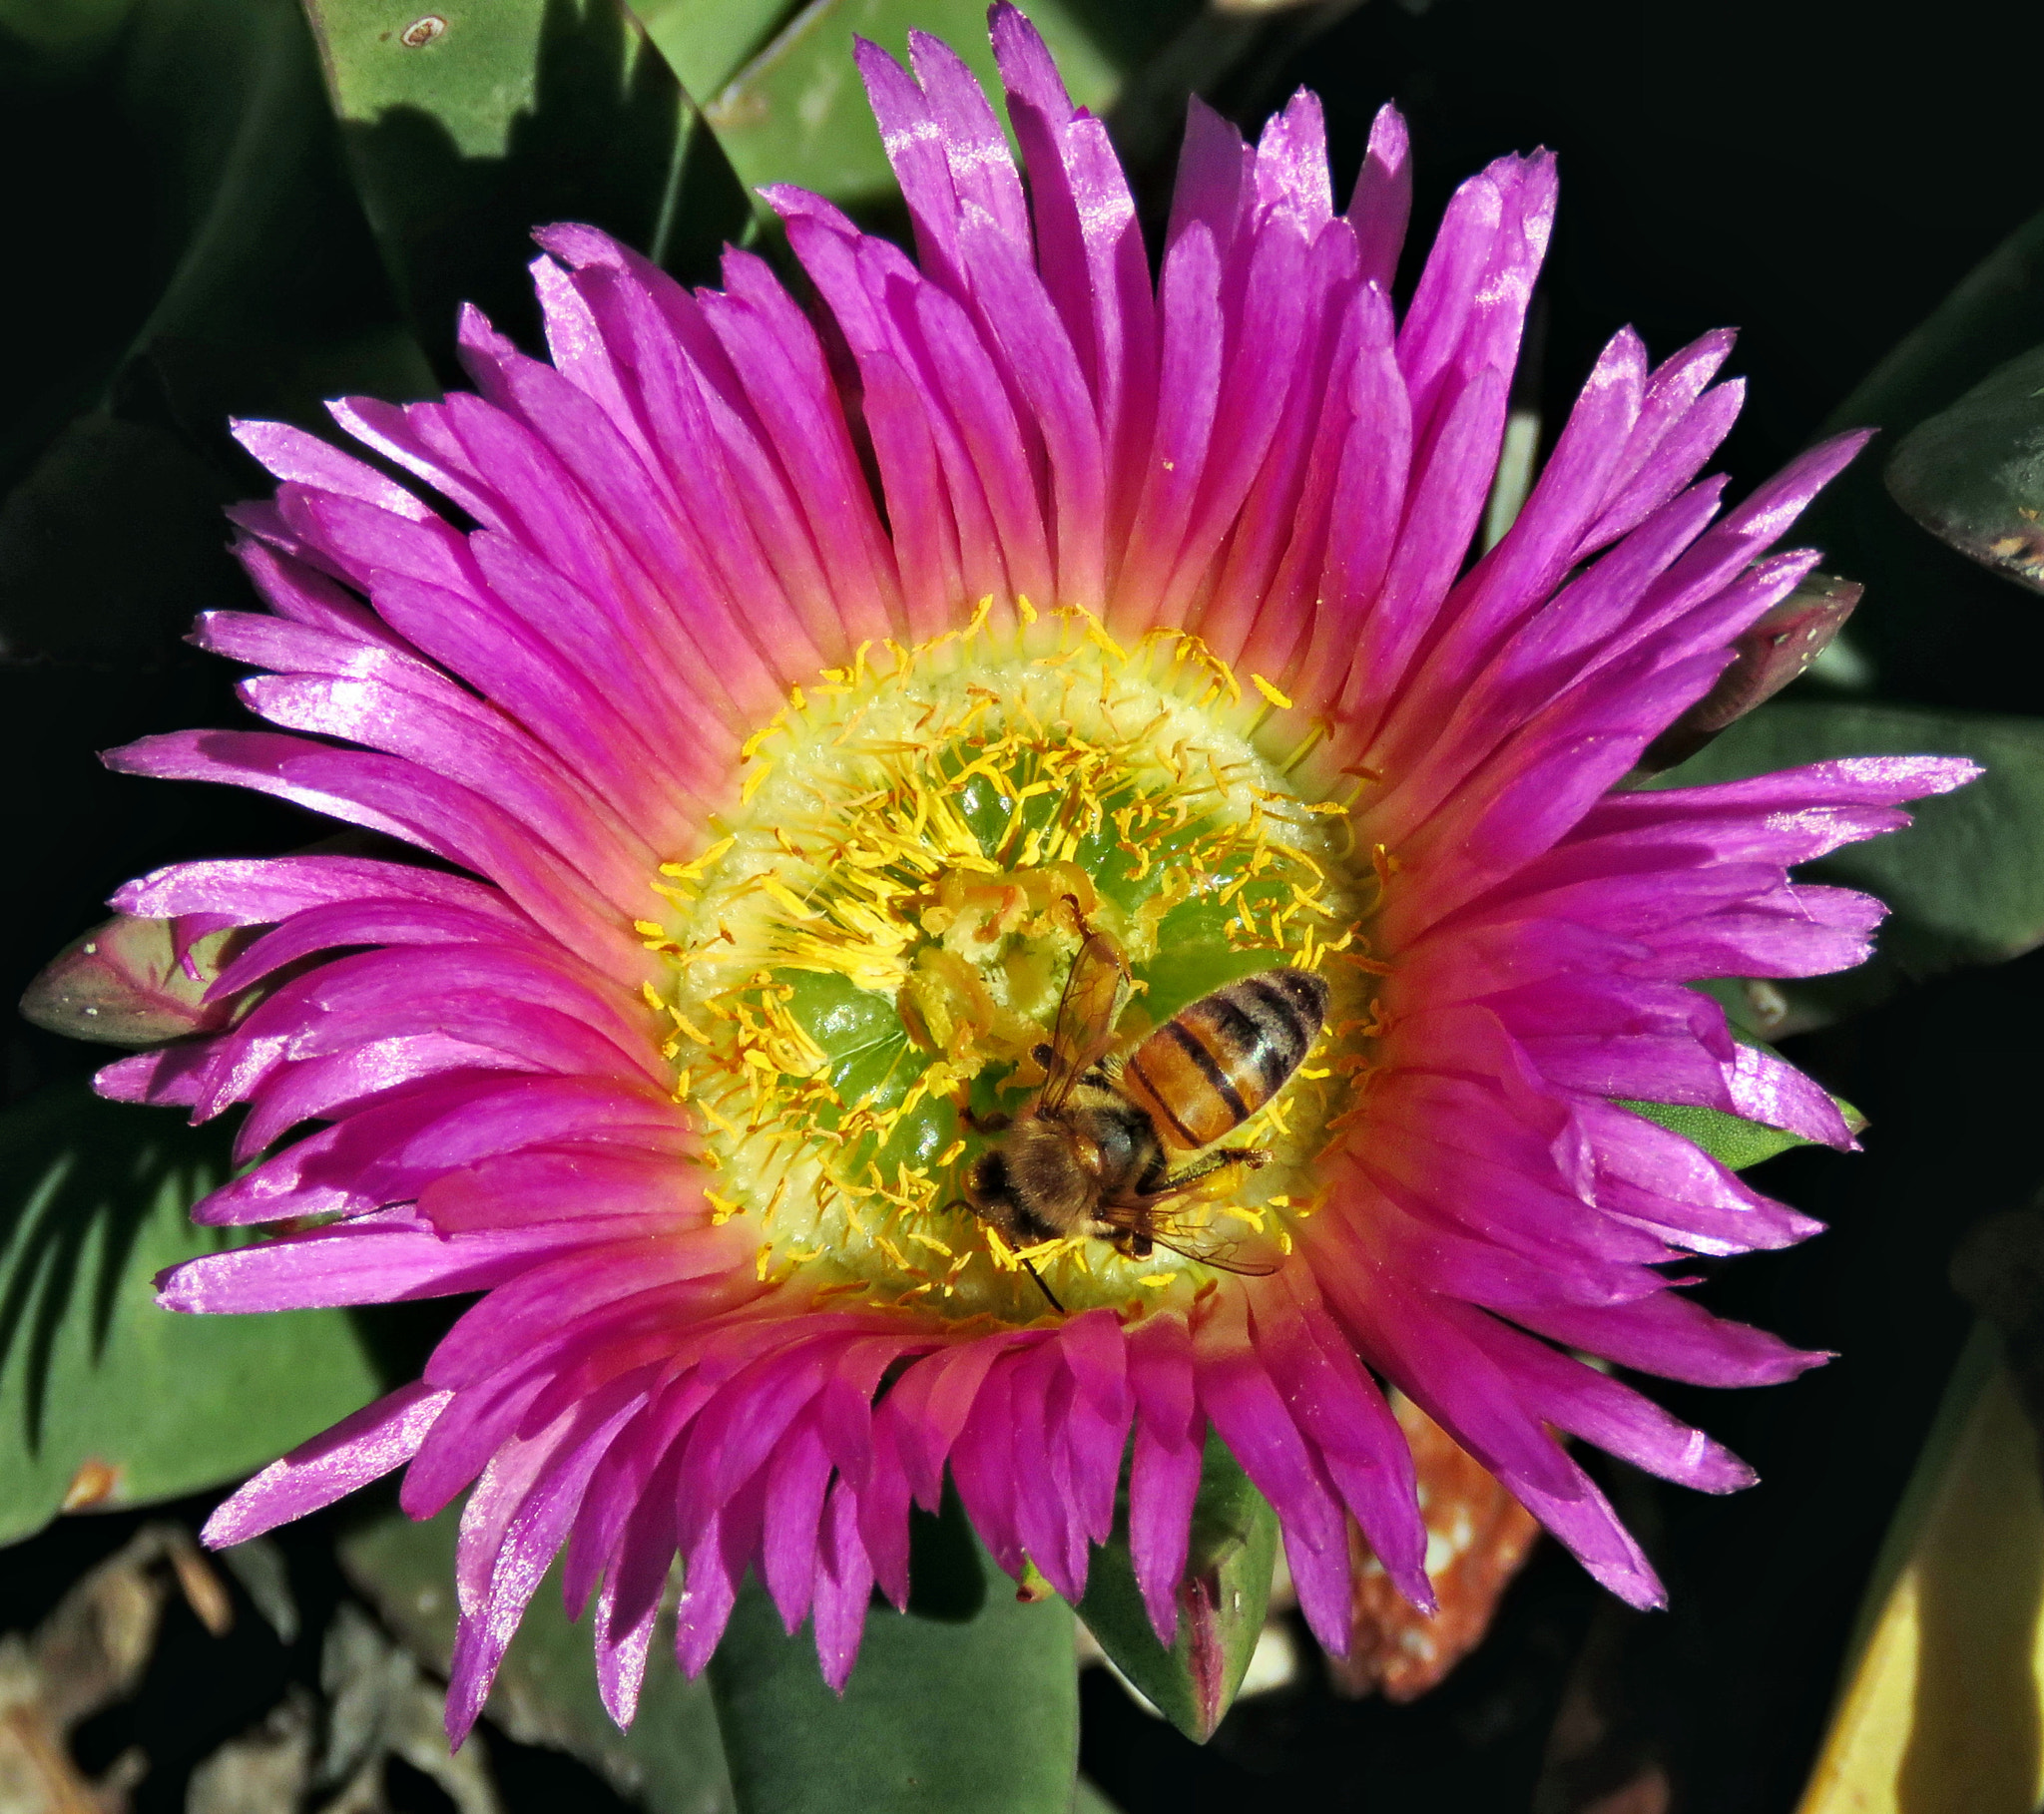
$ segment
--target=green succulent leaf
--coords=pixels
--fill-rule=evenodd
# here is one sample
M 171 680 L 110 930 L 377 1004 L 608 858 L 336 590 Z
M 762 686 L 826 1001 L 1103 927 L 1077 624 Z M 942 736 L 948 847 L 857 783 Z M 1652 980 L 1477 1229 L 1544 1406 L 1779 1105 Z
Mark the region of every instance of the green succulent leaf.
M 0 64 L 15 82 L 51 83 L 70 77 L 111 49 L 134 9 L 136 0 L 0 0 Z
M 503 1661 L 486 1711 L 515 1742 L 567 1751 L 597 1771 L 623 1796 L 654 1814 L 730 1814 L 735 1805 L 708 1684 L 685 1677 L 672 1661 L 673 1612 L 663 1613 L 633 1729 L 623 1734 L 611 1723 L 599 1697 L 590 1630 L 570 1622 L 563 1608 L 558 1563 L 532 1600 Z M 350 1529 L 339 1544 L 340 1564 L 354 1586 L 371 1601 L 387 1628 L 428 1668 L 447 1675 L 455 1638 L 454 1560 L 460 1520 L 457 1511 L 417 1524 L 388 1506 Z
M 1179 1626 L 1171 1647 L 1160 1645 L 1137 1586 L 1128 1538 L 1126 1489 L 1118 1506 L 1116 1527 L 1110 1542 L 1094 1552 L 1085 1595 L 1077 1610 L 1103 1649 L 1130 1682 L 1178 1729 L 1200 1744 L 1212 1736 L 1240 1689 L 1264 1625 L 1278 1543 L 1277 1516 L 1218 1436 L 1210 1432 L 1195 1506 L 1187 1567 L 1178 1590 Z
M 787 0 L 636 0 L 632 8 L 688 93 L 708 104 L 742 67 L 763 49 L 791 9 Z
M 1927 535 L 1903 513 L 1882 483 L 1883 458 L 1865 454 L 1820 496 L 1796 526 L 1796 540 L 1823 548 L 1826 570 L 1866 584 L 1866 596 L 1834 659 L 1817 665 L 1816 676 L 1854 693 L 1991 710 L 2044 711 L 2044 621 L 2031 600 Z M 2019 227 L 1871 372 L 1829 417 L 1824 432 L 1877 426 L 1887 448 L 1956 402 L 2004 364 L 2044 340 L 2044 214 Z
M 471 299 L 516 337 L 531 338 L 537 322 L 525 273 L 533 226 L 570 220 L 601 227 L 685 277 L 709 276 L 722 243 L 745 236 L 753 207 L 688 96 L 636 17 L 616 0 L 444 0 L 434 12 L 389 0 L 305 0 L 364 209 L 416 330 L 450 376 L 458 304 Z
M 1704 1107 L 1624 1101 L 1618 1105 L 1680 1134 L 1733 1170 L 1748 1168 L 1790 1148 L 1810 1143 L 1799 1135 Z
M 223 450 L 227 417 L 285 413 L 317 426 L 325 421 L 320 401 L 339 384 L 430 385 L 418 351 L 396 322 L 345 175 L 333 122 L 323 106 L 314 46 L 301 11 L 288 0 L 156 0 L 138 12 L 121 76 L 138 124 L 151 132 L 167 178 L 166 221 L 183 249 L 114 385 L 113 406 L 129 416 L 165 420 L 203 450 Z
M 874 41 L 895 57 L 904 57 L 911 27 L 947 41 L 994 93 L 998 88 L 982 0 L 813 0 L 718 93 L 707 114 L 733 164 L 749 186 L 784 181 L 845 203 L 869 202 L 892 195 L 893 181 L 852 60 L 854 35 Z M 1038 0 L 1026 10 L 1054 54 L 1074 102 L 1104 114 L 1183 23 L 1203 11 L 1185 0 Z
M 1945 410 L 1918 424 L 1897 447 L 1886 469 L 1886 484 L 1895 501 L 1935 536 L 1974 561 L 2034 591 L 2044 591 L 2044 345 L 2001 366 Z
M 36 359 L 24 363 L 0 440 L 0 474 L 11 489 L 0 509 L 0 653 L 66 660 L 164 662 L 198 610 L 247 597 L 225 551 L 219 506 L 252 490 L 256 476 L 227 436 L 230 415 L 282 416 L 316 426 L 322 397 L 350 389 L 411 396 L 433 389 L 432 372 L 399 320 L 347 179 L 306 22 L 294 0 L 154 0 L 118 21 L 115 8 L 58 7 L 81 32 L 99 15 L 109 28 L 89 70 L 53 94 L 11 98 L 0 131 L 18 166 L 34 157 L 39 218 L 91 249 L 31 298 Z
M 243 589 L 225 549 L 218 513 L 239 488 L 172 431 L 95 410 L 71 420 L 0 506 L 0 656 L 104 662 L 171 649 L 201 609 L 230 602 Z
M 2044 721 L 1860 703 L 1785 701 L 1766 705 L 1729 728 L 1716 742 L 1654 783 L 1686 786 L 1739 778 L 1841 756 L 1926 753 L 1970 756 L 1986 773 L 1964 788 L 1914 803 L 1910 828 L 1843 848 L 1797 872 L 1807 879 L 1859 888 L 1880 897 L 1891 910 L 1870 963 L 1838 977 L 1768 986 L 1786 1007 L 1762 1033 L 1787 1035 L 1880 1000 L 1903 983 L 1966 966 L 2002 962 L 2044 943 Z
M 1079 1712 L 1071 1609 L 1054 1597 L 1023 1604 L 954 1513 L 934 1531 L 925 1520 L 913 1567 L 924 1574 L 933 1551 L 948 1555 L 942 1607 L 898 1613 L 877 1602 L 868 1614 L 859 1659 L 840 1698 L 822 1682 L 807 1627 L 787 1636 L 766 1591 L 749 1579 L 709 1671 L 739 1809 L 747 1814 L 1065 1814 L 1074 1806 Z M 966 1575 L 978 1576 L 975 1601 Z
M 191 1202 L 229 1175 L 227 1141 L 217 1131 L 193 1131 L 161 1113 L 101 1103 L 79 1088 L 51 1091 L 0 1116 L 0 1543 L 31 1534 L 66 1505 L 143 1503 L 193 1492 L 263 1465 L 376 1396 L 382 1386 L 345 1312 L 302 1311 L 256 1317 L 178 1315 L 154 1304 L 155 1274 L 209 1244 L 228 1245 L 229 1232 L 195 1230 L 186 1218 Z

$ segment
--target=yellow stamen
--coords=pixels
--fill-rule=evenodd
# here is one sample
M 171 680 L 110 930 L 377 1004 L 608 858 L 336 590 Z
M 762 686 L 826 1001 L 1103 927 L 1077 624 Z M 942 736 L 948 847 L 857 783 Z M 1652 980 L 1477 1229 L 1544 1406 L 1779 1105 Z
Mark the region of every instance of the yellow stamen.
M 1138 973 L 1124 1046 L 1199 994 L 1261 965 L 1290 964 L 1322 974 L 1335 994 L 1334 1033 L 1239 1134 L 1277 1154 L 1263 1171 L 1232 1166 L 1170 1206 L 1181 1226 L 1245 1227 L 1284 1243 L 1283 1216 L 1307 1213 L 1312 1155 L 1370 1074 L 1361 1048 L 1382 1030 L 1372 992 L 1384 967 L 1347 950 L 1398 866 L 1381 846 L 1356 874 L 1344 801 L 1300 792 L 1295 727 L 1278 756 L 1257 741 L 1291 702 L 1265 677 L 1249 675 L 1253 696 L 1197 636 L 1154 630 L 1126 649 L 1091 612 L 1014 601 L 1014 627 L 998 629 L 987 596 L 967 626 L 912 649 L 890 640 L 862 645 L 747 738 L 736 811 L 694 861 L 660 866 L 675 921 L 638 930 L 672 965 L 672 983 L 644 994 L 667 1026 L 676 1092 L 705 1130 L 713 1219 L 749 1218 L 763 1282 L 823 1265 L 837 1289 L 951 1318 L 1029 1324 L 1059 1304 L 1146 1315 L 1177 1282 L 1212 1283 L 1208 1268 L 1162 1245 L 1140 1262 L 1082 1233 L 1017 1247 L 962 1202 L 971 1168 L 991 1142 L 961 1113 L 1022 1110 L 1045 1078 L 1037 1060 L 1082 937 L 1073 915 L 1116 936 Z M 1192 953 L 1196 987 L 1172 981 Z

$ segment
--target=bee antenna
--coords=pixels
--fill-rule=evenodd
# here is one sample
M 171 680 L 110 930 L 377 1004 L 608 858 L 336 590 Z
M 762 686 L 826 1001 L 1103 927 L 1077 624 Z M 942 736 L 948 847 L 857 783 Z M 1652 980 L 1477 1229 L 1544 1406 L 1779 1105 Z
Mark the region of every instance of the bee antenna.
M 1024 1259 L 1021 1263 L 1053 1309 L 1062 1315 L 1068 1313 L 1046 1284 L 1031 1261 Z

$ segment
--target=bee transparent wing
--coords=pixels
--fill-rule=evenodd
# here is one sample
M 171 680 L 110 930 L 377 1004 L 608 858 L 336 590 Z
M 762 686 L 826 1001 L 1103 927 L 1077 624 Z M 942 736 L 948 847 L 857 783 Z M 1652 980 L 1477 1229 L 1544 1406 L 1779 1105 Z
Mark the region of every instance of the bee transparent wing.
M 1154 1197 L 1148 1203 L 1105 1205 L 1097 1212 L 1103 1221 L 1141 1236 L 1186 1258 L 1233 1273 L 1253 1277 L 1273 1275 L 1283 1264 L 1284 1253 L 1275 1240 L 1260 1234 L 1229 1234 L 1156 1209 Z
M 1040 1101 L 1040 1111 L 1054 1115 L 1070 1096 L 1079 1079 L 1103 1057 L 1112 1042 L 1115 1026 L 1131 986 L 1127 960 L 1118 943 L 1106 932 L 1091 926 L 1081 917 L 1077 920 L 1084 937 L 1065 984 L 1055 1019 L 1051 1041 L 1052 1055 Z

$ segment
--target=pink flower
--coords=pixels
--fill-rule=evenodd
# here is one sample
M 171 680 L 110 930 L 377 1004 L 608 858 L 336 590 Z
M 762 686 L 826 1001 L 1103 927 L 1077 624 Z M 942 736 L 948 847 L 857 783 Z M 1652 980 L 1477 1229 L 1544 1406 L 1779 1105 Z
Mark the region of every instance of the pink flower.
M 1128 1456 L 1133 1562 L 1160 1633 L 1168 1633 L 1209 1420 L 1278 1510 L 1305 1616 L 1339 1650 L 1349 1622 L 1347 1515 L 1409 1597 L 1429 1600 L 1410 1460 L 1379 1383 L 1407 1392 L 1621 1596 L 1650 1605 L 1661 1587 L 1558 1431 L 1707 1492 L 1748 1484 L 1744 1465 L 1575 1353 L 1705 1385 L 1783 1381 L 1816 1360 L 1683 1298 L 1668 1261 L 1792 1243 L 1814 1228 L 1623 1102 L 1702 1105 L 1850 1146 L 1825 1093 L 1729 1030 L 1695 978 L 1815 975 L 1859 962 L 1881 908 L 1861 894 L 1788 881 L 1788 867 L 1906 822 L 1897 802 L 1962 783 L 1968 763 L 1924 757 L 1832 762 L 1730 786 L 1613 792 L 1647 742 L 1712 685 L 1738 633 L 1793 587 L 1814 556 L 1766 553 L 1858 442 L 1827 443 L 1727 515 L 1703 468 L 1740 404 L 1716 333 L 1653 369 L 1630 330 L 1607 347 L 1523 512 L 1497 548 L 1466 564 L 1499 451 L 1509 373 L 1555 201 L 1551 159 L 1502 159 L 1457 192 L 1401 320 L 1387 298 L 1409 208 L 1404 127 L 1385 110 L 1346 215 L 1335 214 L 1317 101 L 1301 92 L 1251 148 L 1196 101 L 1155 289 L 1122 169 L 1020 13 L 1000 5 L 992 26 L 1028 192 L 987 101 L 949 48 L 917 36 L 912 77 L 868 45 L 859 62 L 916 227 L 916 261 L 799 191 L 771 192 L 821 305 L 808 316 L 754 255 L 728 254 L 724 291 L 692 293 L 589 227 L 539 232 L 549 364 L 466 315 L 460 345 L 479 395 L 333 405 L 340 426 L 436 491 L 472 528 L 328 444 L 279 423 L 239 428 L 281 488 L 234 515 L 267 613 L 209 613 L 197 640 L 257 670 L 243 696 L 279 729 L 159 735 L 109 757 L 123 771 L 252 786 L 418 848 L 431 863 L 329 854 L 184 864 L 123 889 L 123 912 L 268 929 L 216 985 L 274 990 L 233 1030 L 114 1064 L 104 1091 L 209 1117 L 240 1103 L 247 1172 L 198 1207 L 200 1222 L 299 1225 L 169 1274 L 170 1307 L 243 1312 L 480 1292 L 412 1384 L 262 1472 L 215 1515 L 210 1541 L 237 1543 L 404 1466 L 403 1506 L 425 1518 L 466 1490 L 450 1729 L 466 1730 L 547 1564 L 565 1543 L 570 1607 L 590 1601 L 607 1704 L 630 1719 L 671 1559 L 685 1559 L 679 1661 L 704 1665 L 750 1566 L 843 1683 L 874 1586 L 904 1599 L 910 1501 L 934 1508 L 948 1470 L 992 1555 L 1077 1596 Z M 1022 1104 L 1077 940 L 1065 895 L 1127 946 L 1152 1020 L 1248 970 L 1314 969 L 1333 992 L 1325 1039 L 1248 1130 L 1275 1157 L 1172 1224 L 1194 1254 L 1276 1253 L 1269 1274 L 1079 1237 L 1017 1254 L 956 1198 L 981 1138 L 958 1112 Z

